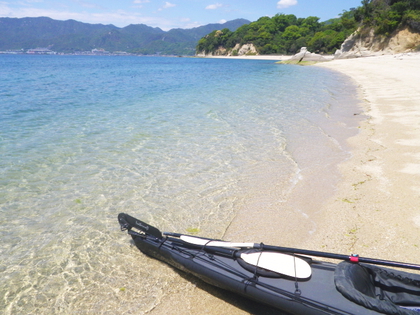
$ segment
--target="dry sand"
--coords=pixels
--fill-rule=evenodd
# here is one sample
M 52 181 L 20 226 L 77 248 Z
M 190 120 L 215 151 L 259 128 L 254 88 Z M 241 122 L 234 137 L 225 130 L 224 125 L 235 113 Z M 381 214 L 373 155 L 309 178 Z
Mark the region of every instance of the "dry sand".
M 352 150 L 352 158 L 338 166 L 342 176 L 335 195 L 321 205 L 313 224 L 317 225 L 310 239 L 297 239 L 295 235 L 288 236 L 281 230 L 282 222 L 292 222 L 289 226 L 297 226 L 296 233 L 307 228 L 304 221 L 299 222 L 294 218 L 271 218 L 271 226 L 277 225 L 277 231 L 266 230 L 266 235 L 272 235 L 272 241 L 281 235 L 281 242 L 273 242 L 269 239 L 263 241 L 276 244 L 346 254 L 354 253 L 367 257 L 409 262 L 420 264 L 420 67 L 420 54 L 405 54 L 407 55 L 373 57 L 344 60 L 336 60 L 316 65 L 338 71 L 348 76 L 358 85 L 364 113 L 369 118 L 360 124 L 360 133 L 349 140 Z M 170 293 L 166 300 L 150 313 L 154 315 L 164 314 L 170 310 L 175 314 L 277 314 L 273 310 L 262 308 L 255 303 L 221 292 L 192 279 L 182 279 L 182 290 Z M 247 241 L 233 223 L 225 237 L 239 241 Z M 258 215 L 254 221 L 256 225 L 267 224 L 267 220 Z
M 351 77 L 359 87 L 367 120 L 360 125 L 360 134 L 348 140 L 352 146 L 352 158 L 338 167 L 344 178 L 339 185 L 337 193 L 323 208 L 317 231 L 313 238 L 305 244 L 305 247 L 345 253 L 356 253 L 362 256 L 420 263 L 420 76 L 420 54 L 401 54 L 345 60 L 336 60 L 318 65 L 342 72 Z
M 262 55 L 264 56 L 256 55 L 244 55 L 240 56 L 206 56 L 202 58 L 224 59 L 232 59 L 251 60 L 269 60 L 278 61 L 287 60 L 291 58 L 293 56 L 287 55 Z

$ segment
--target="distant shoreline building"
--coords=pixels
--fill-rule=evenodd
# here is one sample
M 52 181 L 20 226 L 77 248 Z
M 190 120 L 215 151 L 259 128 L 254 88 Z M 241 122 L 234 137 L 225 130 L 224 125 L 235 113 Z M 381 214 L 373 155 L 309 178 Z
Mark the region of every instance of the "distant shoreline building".
M 103 50 L 105 49 L 95 49 L 97 48 L 91 50 L 92 54 L 97 55 L 107 55 L 111 53 L 108 51 Z
M 20 50 L 12 50 L 0 51 L 0 54 L 23 54 L 26 52 L 22 49 Z
M 48 54 L 50 55 L 57 54 L 57 52 L 53 51 L 48 48 L 37 48 L 33 49 L 28 49 L 26 53 L 29 54 Z

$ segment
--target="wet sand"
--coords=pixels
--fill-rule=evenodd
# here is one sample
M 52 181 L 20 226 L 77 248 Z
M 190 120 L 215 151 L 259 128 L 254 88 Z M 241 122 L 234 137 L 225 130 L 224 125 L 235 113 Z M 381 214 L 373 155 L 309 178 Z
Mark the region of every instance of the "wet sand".
M 305 220 L 298 216 L 273 214 L 269 216 L 262 216 L 257 214 L 246 221 L 239 219 L 233 222 L 226 234 L 226 239 L 238 241 L 262 241 L 255 238 L 255 229 L 264 228 L 265 242 L 274 244 L 346 254 L 354 253 L 366 257 L 409 262 L 420 264 L 420 61 L 420 54 L 408 54 L 404 55 L 372 57 L 346 60 L 336 60 L 316 65 L 338 71 L 348 76 L 358 85 L 364 113 L 368 119 L 361 122 L 359 134 L 347 140 L 351 147 L 352 157 L 338 166 L 342 177 L 333 196 L 317 204 L 317 196 L 309 196 L 317 191 L 316 183 L 300 200 L 295 201 L 301 204 L 320 208 L 315 217 Z M 195 280 L 180 278 L 182 290 L 170 294 L 167 299 L 157 306 L 150 314 L 165 314 L 170 310 L 175 314 L 276 314 L 272 309 L 262 309 L 259 305 L 220 291 Z M 255 200 L 256 204 L 250 205 L 251 208 L 268 206 L 265 200 Z M 312 229 L 311 237 L 296 237 L 308 229 Z M 247 234 L 242 233 L 245 227 Z M 288 230 L 293 233 L 283 233 Z

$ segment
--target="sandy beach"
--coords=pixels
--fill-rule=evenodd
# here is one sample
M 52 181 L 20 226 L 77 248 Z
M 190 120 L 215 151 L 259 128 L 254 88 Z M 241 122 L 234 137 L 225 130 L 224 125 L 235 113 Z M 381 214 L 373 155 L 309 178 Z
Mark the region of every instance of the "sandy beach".
M 342 72 L 350 77 L 359 86 L 364 113 L 369 118 L 360 125 L 360 134 L 348 140 L 352 147 L 352 158 L 339 166 L 343 179 L 338 187 L 337 194 L 323 206 L 317 232 L 311 240 L 306 243 L 305 247 L 345 253 L 356 253 L 362 256 L 410 262 L 420 263 L 420 177 L 420 54 L 407 54 L 391 55 L 345 60 L 337 60 L 317 65 Z
M 352 158 L 338 166 L 342 177 L 335 195 L 321 205 L 314 222 L 316 226 L 310 240 L 305 240 L 282 236 L 281 243 L 293 246 L 299 246 L 311 249 L 339 252 L 344 254 L 353 253 L 370 257 L 420 263 L 420 241 L 418 237 L 420 229 L 420 53 L 408 53 L 404 54 L 376 56 L 353 59 L 334 60 L 316 64 L 347 75 L 358 87 L 363 112 L 357 113 L 366 117 L 359 126 L 360 131 L 357 136 L 348 139 L 352 154 Z M 276 58 L 289 59 L 291 56 L 252 56 L 248 58 L 272 60 Z M 226 237 L 231 238 L 239 232 L 239 227 L 230 227 Z M 274 242 L 278 233 L 270 230 Z M 281 225 L 284 220 L 279 219 L 277 226 Z
M 331 61 L 316 65 L 346 74 L 358 86 L 363 114 L 367 117 L 359 126 L 360 132 L 348 140 L 351 147 L 352 157 L 338 166 L 342 177 L 334 195 L 326 201 L 316 204 L 316 196 L 311 200 L 299 200 L 300 203 L 312 204 L 319 209 L 309 223 L 295 216 L 282 216 L 276 215 L 262 216 L 257 214 L 249 220 L 252 211 L 243 210 L 248 220 L 241 220 L 241 214 L 232 223 L 225 235 L 226 239 L 241 241 L 254 241 L 257 234 L 263 232 L 264 242 L 273 244 L 346 254 L 357 254 L 366 257 L 416 263 L 420 262 L 420 72 L 420 54 L 404 54 Z M 188 292 L 173 292 L 168 300 L 159 305 L 151 314 L 162 314 L 171 309 L 180 314 L 276 314 L 273 310 L 263 309 L 236 296 L 222 295 L 209 286 L 190 284 Z M 307 227 L 313 230 L 311 237 L 298 238 Z M 263 201 L 258 206 L 265 206 Z M 265 226 L 265 230 L 258 229 Z
M 262 55 L 264 56 L 258 55 L 244 55 L 240 56 L 206 56 L 202 58 L 206 58 L 223 59 L 230 59 L 249 60 L 271 60 L 276 61 L 287 60 L 291 58 L 291 56 L 289 55 Z

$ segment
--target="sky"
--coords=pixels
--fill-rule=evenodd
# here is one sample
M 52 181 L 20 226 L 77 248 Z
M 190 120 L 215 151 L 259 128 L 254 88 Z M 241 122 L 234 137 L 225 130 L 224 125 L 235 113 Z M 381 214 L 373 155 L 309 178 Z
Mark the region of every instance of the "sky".
M 145 24 L 152 27 L 158 27 L 166 31 L 175 28 L 191 28 L 212 23 L 221 23 L 240 18 L 256 21 L 263 16 L 271 17 L 278 13 L 289 14 L 304 18 L 310 16 L 318 16 L 321 22 L 336 17 L 345 10 L 361 6 L 361 0 L 166 0 L 24 0 L 0 0 L 0 17 L 7 17 L 14 18 L 46 16 L 58 20 L 66 20 L 71 19 L 86 23 L 99 24 L 112 24 L 118 27 L 124 27 L 131 24 Z

